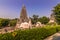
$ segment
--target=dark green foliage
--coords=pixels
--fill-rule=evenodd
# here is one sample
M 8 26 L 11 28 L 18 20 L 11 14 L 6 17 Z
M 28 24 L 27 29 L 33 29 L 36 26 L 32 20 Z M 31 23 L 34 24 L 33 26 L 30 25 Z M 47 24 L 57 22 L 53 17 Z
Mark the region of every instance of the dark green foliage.
M 17 22 L 18 19 L 17 18 L 13 19 L 8 19 L 0 18 L 0 28 L 11 26 L 15 26 Z
M 38 22 L 38 17 L 40 16 L 37 15 L 33 15 L 31 19 L 32 23 L 32 24 L 36 24 L 37 20 Z
M 49 18 L 45 17 L 47 16 L 42 16 L 44 17 L 39 18 L 39 21 L 43 24 L 47 24 L 49 22 Z
M 9 22 L 9 19 L 4 19 L 0 18 L 0 27 L 8 26 Z
M 2 22 L 2 26 L 8 26 L 9 22 L 9 20 L 7 19 L 5 19 L 0 22 Z
M 7 33 L 5 34 L 0 34 L 0 40 L 14 40 L 14 37 L 10 34 L 12 33 Z
M 15 20 L 11 20 L 10 22 L 10 26 L 16 26 L 17 20 L 13 19 Z
M 60 4 L 57 4 L 54 8 L 53 12 L 55 16 L 56 21 L 59 25 L 60 23 Z
M 2 37 L 2 40 L 14 40 L 13 36 L 9 33 L 10 34 L 6 33 L 8 34 L 4 34 Z
M 49 18 L 45 16 L 41 17 L 40 17 L 37 15 L 33 15 L 31 19 L 32 23 L 32 24 L 36 24 L 37 22 L 41 22 L 43 24 L 47 24 L 49 22 Z
M 2 20 L 4 19 L 0 18 L 0 27 L 2 27 Z

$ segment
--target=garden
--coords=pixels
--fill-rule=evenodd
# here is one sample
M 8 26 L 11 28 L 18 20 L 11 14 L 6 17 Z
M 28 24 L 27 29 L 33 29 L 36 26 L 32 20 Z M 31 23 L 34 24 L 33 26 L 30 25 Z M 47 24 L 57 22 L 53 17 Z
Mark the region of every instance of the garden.
M 4 34 L 0 34 L 0 40 L 43 40 L 47 37 L 54 34 L 55 33 L 60 31 L 60 25 L 56 26 L 48 26 L 40 28 L 36 28 L 23 30 L 17 30 L 13 32 Z

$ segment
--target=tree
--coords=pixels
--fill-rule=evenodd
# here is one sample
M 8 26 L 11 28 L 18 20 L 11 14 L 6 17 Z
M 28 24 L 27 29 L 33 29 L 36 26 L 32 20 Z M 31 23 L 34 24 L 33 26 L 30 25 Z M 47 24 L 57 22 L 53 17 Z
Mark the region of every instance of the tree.
M 0 27 L 3 27 L 8 26 L 10 20 L 8 19 L 6 19 L 0 18 Z
M 43 24 L 47 24 L 49 22 L 49 18 L 45 17 L 47 16 L 42 16 L 44 17 L 39 18 L 39 21 Z
M 32 23 L 32 24 L 36 24 L 37 20 L 38 22 L 38 17 L 40 16 L 37 15 L 33 15 L 32 18 L 30 16 Z
M 2 20 L 4 19 L 0 18 L 0 27 L 2 27 Z
M 9 22 L 9 19 L 3 19 L 1 22 L 2 26 L 5 26 L 3 27 L 8 26 Z
M 57 4 L 52 11 L 53 11 L 53 12 L 55 16 L 56 21 L 59 25 L 60 23 L 60 4 Z
M 10 20 L 10 26 L 16 26 L 17 20 L 15 19 L 16 20 L 12 19 L 14 20 Z

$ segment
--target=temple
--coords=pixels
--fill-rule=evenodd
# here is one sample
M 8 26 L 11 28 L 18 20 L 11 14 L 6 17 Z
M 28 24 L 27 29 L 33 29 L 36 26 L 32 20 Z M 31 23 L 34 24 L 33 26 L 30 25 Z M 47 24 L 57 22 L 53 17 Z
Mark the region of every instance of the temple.
M 19 21 L 17 22 L 17 26 L 15 27 L 22 28 L 30 28 L 31 26 L 31 20 L 32 19 L 28 18 L 26 9 L 25 5 L 23 5 L 21 11 Z
M 20 15 L 20 23 L 25 22 L 29 22 L 29 20 L 27 14 L 26 8 L 24 4 L 22 7 L 22 9 Z

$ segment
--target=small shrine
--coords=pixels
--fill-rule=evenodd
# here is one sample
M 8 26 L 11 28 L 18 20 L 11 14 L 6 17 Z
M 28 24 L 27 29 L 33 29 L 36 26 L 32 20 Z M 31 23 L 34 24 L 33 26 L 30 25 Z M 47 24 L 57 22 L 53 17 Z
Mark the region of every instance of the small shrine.
M 52 13 L 50 17 L 50 19 L 49 23 L 52 24 L 56 24 L 55 17 L 54 13 Z

